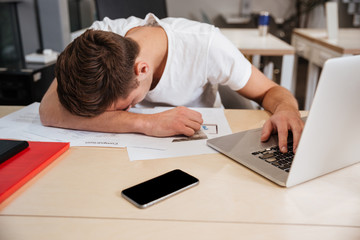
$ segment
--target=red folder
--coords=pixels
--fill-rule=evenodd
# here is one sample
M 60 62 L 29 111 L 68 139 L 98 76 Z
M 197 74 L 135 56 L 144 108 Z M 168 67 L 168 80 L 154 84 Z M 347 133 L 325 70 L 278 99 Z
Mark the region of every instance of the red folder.
M 46 167 L 69 148 L 69 143 L 57 142 L 33 142 L 29 141 L 29 147 L 14 156 L 1 164 L 0 165 L 0 203 L 2 202 L 32 178 Z

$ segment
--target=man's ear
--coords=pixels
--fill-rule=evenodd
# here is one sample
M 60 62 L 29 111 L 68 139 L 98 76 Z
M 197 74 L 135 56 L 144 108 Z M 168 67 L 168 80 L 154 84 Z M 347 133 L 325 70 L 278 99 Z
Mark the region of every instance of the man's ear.
M 149 66 L 146 62 L 140 61 L 141 62 L 136 62 L 134 66 L 135 74 L 140 78 L 138 78 L 139 80 L 143 78 L 141 77 L 144 77 L 148 74 L 149 70 Z

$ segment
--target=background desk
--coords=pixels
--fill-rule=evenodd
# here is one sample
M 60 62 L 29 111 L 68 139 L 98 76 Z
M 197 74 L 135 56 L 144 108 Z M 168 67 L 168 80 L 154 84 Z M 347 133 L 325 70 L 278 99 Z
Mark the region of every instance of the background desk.
M 326 29 L 294 29 L 292 36 L 292 45 L 294 46 L 297 55 L 303 57 L 309 61 L 306 86 L 305 109 L 309 111 L 316 88 L 319 76 L 319 71 L 325 62 L 327 60 L 331 58 L 360 54 L 360 29 L 339 29 L 338 39 L 334 40 L 327 40 L 327 33 Z
M 270 34 L 260 37 L 258 29 L 251 29 L 229 28 L 222 28 L 221 31 L 244 55 L 248 55 L 253 56 L 253 63 L 258 69 L 260 64 L 260 56 L 282 56 L 282 61 L 281 74 L 280 85 L 288 89 L 295 95 L 295 88 L 296 84 L 294 80 L 293 74 L 294 64 L 294 57 L 295 51 L 293 47 L 285 42 L 274 36 Z M 270 78 L 272 76 L 267 76 Z
M 212 154 L 164 159 L 129 162 L 126 149 L 81 147 L 71 147 L 68 151 L 6 201 L 0 205 L 0 240 L 34 239 L 38 240 L 77 239 L 223 239 L 342 239 L 351 240 L 360 239 L 360 164 L 355 165 L 289 189 L 280 187 L 220 154 Z M 146 209 L 138 209 L 119 196 L 122 189 L 175 168 L 179 168 L 199 178 L 199 185 L 165 201 Z M 226 110 L 225 113 L 234 132 L 261 126 L 268 115 L 265 111 L 247 110 Z M 0 115 L 11 112 L 11 108 L 0 107 Z

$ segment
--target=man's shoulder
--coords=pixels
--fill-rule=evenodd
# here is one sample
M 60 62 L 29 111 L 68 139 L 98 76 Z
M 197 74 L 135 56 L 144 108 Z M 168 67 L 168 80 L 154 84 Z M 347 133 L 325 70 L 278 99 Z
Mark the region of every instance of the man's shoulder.
M 168 25 L 173 31 L 180 31 L 190 33 L 201 33 L 201 34 L 213 32 L 215 28 L 214 26 L 209 24 L 183 18 L 172 18 L 171 17 L 167 18 L 161 19 L 161 21 Z
M 109 31 L 114 32 L 121 35 L 125 35 L 128 30 L 134 27 L 141 25 L 143 21 L 144 20 L 133 16 L 128 18 L 111 19 L 107 17 L 100 21 L 95 21 L 90 27 L 91 29 L 98 30 Z

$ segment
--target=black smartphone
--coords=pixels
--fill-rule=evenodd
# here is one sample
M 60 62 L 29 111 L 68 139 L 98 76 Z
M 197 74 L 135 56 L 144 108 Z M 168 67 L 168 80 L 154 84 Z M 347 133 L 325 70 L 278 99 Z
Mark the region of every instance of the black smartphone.
M 27 141 L 9 140 L 5 140 L 1 139 L 0 142 L 0 163 L 2 163 L 6 161 L 18 153 L 22 151 L 28 147 L 29 145 Z
M 136 206 L 140 208 L 145 208 L 187 189 L 196 185 L 200 182 L 198 179 L 181 170 L 177 169 L 146 181 L 126 189 L 122 191 L 122 196 Z

